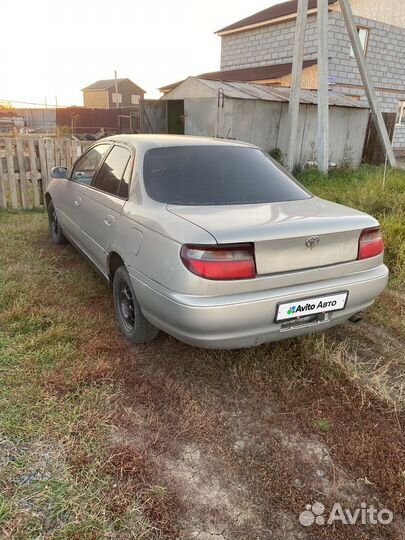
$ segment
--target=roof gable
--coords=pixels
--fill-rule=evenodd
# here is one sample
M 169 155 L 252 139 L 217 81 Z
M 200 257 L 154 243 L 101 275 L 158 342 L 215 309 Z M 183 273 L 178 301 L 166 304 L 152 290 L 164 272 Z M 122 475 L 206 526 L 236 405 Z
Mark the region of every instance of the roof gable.
M 283 64 L 278 64 L 230 70 L 204 73 L 197 76 L 198 79 L 216 80 L 242 82 L 265 81 L 279 78 L 292 73 L 292 63 L 285 63 Z M 162 92 L 167 92 L 179 85 L 184 81 L 180 81 L 167 85 L 158 89 Z M 303 62 L 303 69 L 307 68 L 317 64 L 317 60 L 307 60 Z
M 105 90 L 114 89 L 116 83 L 115 79 L 105 79 L 103 80 L 99 80 L 93 83 L 86 87 L 82 88 L 82 91 L 101 90 Z M 145 91 L 139 86 L 134 83 L 130 79 L 126 78 L 117 78 L 117 84 L 126 81 L 130 83 L 140 91 L 144 93 Z
M 276 19 L 296 14 L 297 12 L 297 8 L 298 0 L 290 0 L 275 5 L 236 22 L 217 31 L 216 33 L 221 34 L 222 32 L 226 32 L 243 28 L 247 26 L 255 25 Z M 317 0 L 309 0 L 308 5 L 308 9 L 316 9 L 317 5 Z M 337 2 L 337 0 L 328 0 L 328 4 L 332 4 Z
M 245 82 L 276 79 L 292 73 L 292 63 L 285 63 L 283 64 L 278 64 L 231 70 L 213 72 L 201 74 L 197 77 L 204 79 Z M 317 60 L 307 60 L 302 63 L 304 69 L 316 64 L 317 64 Z

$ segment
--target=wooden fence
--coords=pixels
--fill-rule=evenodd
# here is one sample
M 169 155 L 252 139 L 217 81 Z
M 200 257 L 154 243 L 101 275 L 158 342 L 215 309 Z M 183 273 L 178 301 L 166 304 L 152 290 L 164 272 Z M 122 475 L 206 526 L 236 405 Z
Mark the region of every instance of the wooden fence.
M 55 139 L 51 138 L 4 138 L 0 139 L 0 208 L 7 209 L 24 209 L 41 208 L 44 204 L 44 197 L 47 186 L 50 180 L 50 171 L 55 166 L 63 166 L 70 167 L 80 154 L 92 143 L 73 140 L 66 138 Z

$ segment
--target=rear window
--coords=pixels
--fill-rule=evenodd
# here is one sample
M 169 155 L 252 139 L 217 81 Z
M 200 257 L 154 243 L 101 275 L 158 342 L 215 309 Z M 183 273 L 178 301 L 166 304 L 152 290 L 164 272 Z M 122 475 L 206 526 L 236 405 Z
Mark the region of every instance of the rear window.
M 187 146 L 155 148 L 147 151 L 144 158 L 144 178 L 145 188 L 149 196 L 156 201 L 176 205 L 221 205 L 267 203 L 308 199 L 311 195 L 262 151 L 256 148 L 232 146 L 212 146 Z

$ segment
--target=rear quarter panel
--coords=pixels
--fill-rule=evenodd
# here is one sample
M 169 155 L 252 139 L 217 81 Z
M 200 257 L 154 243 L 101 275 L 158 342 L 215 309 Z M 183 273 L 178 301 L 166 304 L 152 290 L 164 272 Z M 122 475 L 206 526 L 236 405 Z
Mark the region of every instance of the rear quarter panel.
M 192 287 L 192 281 L 205 281 L 190 273 L 183 265 L 180 258 L 180 249 L 184 243 L 216 244 L 214 238 L 206 231 L 197 226 L 167 212 L 165 205 L 153 205 L 146 207 L 134 202 L 128 201 L 124 206 L 121 217 L 118 221 L 114 242 L 112 250 L 119 254 L 127 266 L 139 275 L 139 279 L 157 283 L 171 290 L 180 291 L 198 290 L 203 284 Z

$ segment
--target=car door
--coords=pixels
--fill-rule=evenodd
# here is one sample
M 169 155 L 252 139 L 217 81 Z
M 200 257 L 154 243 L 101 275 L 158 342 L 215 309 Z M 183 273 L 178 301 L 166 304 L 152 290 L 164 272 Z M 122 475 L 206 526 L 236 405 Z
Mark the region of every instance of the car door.
M 60 220 L 63 229 L 67 234 L 79 247 L 83 249 L 81 229 L 81 216 L 84 210 L 83 203 L 84 193 L 91 183 L 96 172 L 100 166 L 111 145 L 107 143 L 103 143 L 92 147 L 81 156 L 75 163 L 72 168 L 69 179 L 61 186 L 56 203 L 56 208 L 61 213 Z
M 116 143 L 109 152 L 93 179 L 91 184 L 82 195 L 83 211 L 81 215 L 81 227 L 82 239 L 86 252 L 90 253 L 93 260 L 102 271 L 106 273 L 107 258 L 114 236 L 117 223 L 121 215 L 122 209 L 128 196 L 128 190 L 133 164 L 134 154 L 128 147 Z

